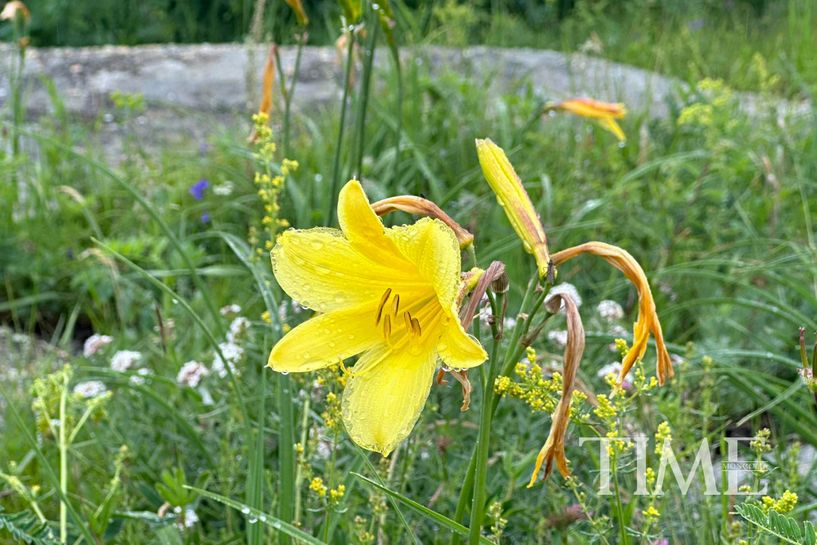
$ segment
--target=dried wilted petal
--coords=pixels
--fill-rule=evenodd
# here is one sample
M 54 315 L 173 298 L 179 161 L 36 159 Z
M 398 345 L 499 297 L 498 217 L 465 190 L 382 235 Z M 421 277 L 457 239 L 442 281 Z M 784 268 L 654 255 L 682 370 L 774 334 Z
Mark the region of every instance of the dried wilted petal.
M 0 20 L 8 20 L 13 21 L 18 15 L 27 21 L 30 19 L 30 12 L 26 5 L 22 2 L 17 0 L 14 0 L 7 3 L 0 14 Z
M 548 253 L 547 238 L 538 215 L 521 181 L 503 150 L 489 139 L 477 139 L 476 143 L 479 161 L 485 177 L 521 241 L 526 251 L 535 257 L 540 279 L 548 276 L 550 259 Z
M 479 278 L 469 300 L 468 304 L 461 309 L 460 316 L 460 320 L 464 329 L 468 330 L 475 315 L 481 300 L 491 283 L 505 274 L 505 265 L 499 261 L 493 261 Z
M 625 140 L 626 136 L 618 124 L 615 120 L 624 118 L 627 112 L 624 104 L 618 103 L 610 103 L 587 98 L 573 98 L 559 103 L 547 106 L 546 110 L 557 110 L 566 111 L 586 118 L 597 119 L 605 129 L 610 131 L 621 141 Z
M 307 26 L 309 22 L 309 19 L 305 11 L 301 0 L 285 0 L 285 1 L 295 13 L 297 19 L 299 24 L 303 26 Z
M 371 204 L 372 208 L 378 216 L 383 216 L 391 212 L 398 211 L 402 211 L 414 215 L 430 217 L 438 219 L 442 221 L 454 231 L 460 244 L 460 247 L 464 249 L 473 244 L 474 236 L 455 221 L 434 202 L 421 197 L 410 195 L 404 195 L 386 198 Z
M 585 334 L 578 308 L 573 298 L 566 294 L 560 293 L 555 296 L 547 303 L 547 307 L 550 312 L 557 313 L 563 305 L 567 320 L 567 341 L 564 352 L 562 396 L 552 416 L 551 428 L 546 442 L 538 454 L 535 466 L 528 487 L 533 487 L 543 464 L 545 464 L 544 478 L 550 476 L 554 460 L 560 472 L 566 478 L 569 474 L 564 449 L 564 442 L 569 419 L 570 406 L 577 372 L 583 353 L 585 345 Z
M 553 262 L 557 266 L 578 255 L 589 253 L 601 257 L 614 267 L 623 272 L 636 287 L 639 298 L 639 311 L 638 318 L 634 325 L 634 343 L 623 359 L 619 382 L 623 380 L 635 362 L 644 356 L 651 332 L 655 339 L 657 354 L 657 373 L 659 384 L 663 385 L 668 377 L 674 376 L 671 360 L 665 344 L 661 327 L 657 314 L 654 301 L 646 275 L 636 260 L 626 251 L 618 247 L 600 242 L 588 242 L 556 253 L 552 256 Z

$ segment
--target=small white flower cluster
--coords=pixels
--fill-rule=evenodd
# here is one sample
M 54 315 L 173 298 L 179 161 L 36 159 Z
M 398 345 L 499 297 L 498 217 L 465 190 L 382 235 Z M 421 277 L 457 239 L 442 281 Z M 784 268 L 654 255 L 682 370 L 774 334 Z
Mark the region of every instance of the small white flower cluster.
M 192 388 L 196 388 L 204 377 L 208 375 L 209 371 L 205 365 L 195 360 L 191 360 L 183 364 L 177 375 L 176 379 L 179 384 L 185 386 Z
M 96 354 L 106 346 L 113 342 L 113 338 L 107 335 L 93 334 L 84 342 L 83 349 L 83 356 L 88 358 Z
M 215 185 L 213 188 L 213 194 L 220 196 L 227 196 L 231 195 L 234 189 L 234 183 L 228 180 L 221 184 Z
M 231 304 L 225 306 L 220 309 L 220 314 L 223 316 L 227 316 L 240 313 L 242 309 L 239 305 L 235 304 Z
M 602 300 L 597 306 L 596 310 L 600 317 L 605 321 L 612 322 L 620 320 L 624 318 L 624 311 L 621 305 L 612 300 Z
M 106 393 L 107 389 L 104 383 L 98 380 L 90 380 L 92 381 L 87 381 L 76 384 L 73 390 L 74 394 L 85 399 L 92 399 L 100 396 Z
M 563 282 L 553 287 L 545 298 L 545 304 L 547 304 L 557 295 L 568 295 L 574 302 L 577 308 L 582 305 L 582 300 L 575 286 L 567 282 Z M 563 300 L 560 307 L 560 311 L 564 312 L 565 304 Z
M 244 353 L 243 348 L 232 342 L 224 342 L 219 344 L 220 354 L 216 352 L 212 366 L 212 371 L 222 378 L 228 376 L 227 365 L 234 375 L 238 375 L 239 371 L 235 365 L 242 360 Z
M 199 518 L 194 509 L 188 505 L 182 511 L 182 508 L 178 506 L 174 508 L 174 512 L 177 516 L 177 525 L 179 529 L 183 530 L 192 528 L 195 524 L 199 522 Z
M 139 351 L 126 350 L 122 350 L 115 353 L 111 360 L 111 367 L 114 371 L 123 372 L 127 371 L 136 363 L 142 360 L 142 355 Z
M 547 336 L 549 341 L 561 348 L 564 348 L 567 344 L 568 336 L 568 332 L 565 330 L 553 330 L 549 331 Z

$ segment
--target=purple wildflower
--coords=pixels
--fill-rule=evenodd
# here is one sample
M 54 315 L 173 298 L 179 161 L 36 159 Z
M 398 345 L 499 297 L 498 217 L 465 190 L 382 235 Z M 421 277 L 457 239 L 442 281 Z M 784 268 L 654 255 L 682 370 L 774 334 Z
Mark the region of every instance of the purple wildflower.
M 203 212 L 200 217 L 200 218 L 201 223 L 206 223 L 210 222 L 211 218 L 209 213 L 207 212 Z
M 203 200 L 205 191 L 209 188 L 209 181 L 203 178 L 198 181 L 189 188 L 189 193 L 197 200 Z

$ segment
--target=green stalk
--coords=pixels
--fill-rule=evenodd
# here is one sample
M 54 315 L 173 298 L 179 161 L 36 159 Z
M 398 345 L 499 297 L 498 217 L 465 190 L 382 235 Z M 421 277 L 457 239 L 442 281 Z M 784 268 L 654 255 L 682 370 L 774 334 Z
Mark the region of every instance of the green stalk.
M 264 458 L 264 432 L 266 408 L 266 393 L 267 373 L 266 368 L 262 366 L 260 381 L 260 401 L 258 405 L 258 413 L 256 417 L 256 427 L 247 476 L 246 491 L 246 503 L 251 507 L 263 511 L 264 492 L 263 488 Z M 264 536 L 264 526 L 259 524 L 250 524 L 247 530 L 247 545 L 262 545 Z
M 340 174 L 340 163 L 343 137 L 347 108 L 349 89 L 349 85 L 353 63 L 353 55 L 355 39 L 355 35 L 354 30 L 349 30 L 349 35 L 347 55 L 347 61 L 343 85 L 343 92 L 338 134 L 334 158 L 331 184 L 330 189 L 330 202 L 325 224 L 328 226 L 334 223 Z
M 481 409 L 480 424 L 478 438 L 475 450 L 475 455 L 471 458 L 475 460 L 474 489 L 471 511 L 469 545 L 479 545 L 480 541 L 484 512 L 487 475 L 487 468 L 493 412 L 493 404 L 495 395 L 493 384 L 496 374 L 499 342 L 496 333 L 488 366 L 487 375 L 483 385 L 483 401 Z M 498 294 L 496 299 L 497 303 L 496 307 L 501 309 L 505 294 Z M 498 326 L 494 325 L 494 329 L 498 331 Z M 499 319 L 503 319 L 500 314 Z
M 527 319 L 518 321 L 514 329 L 508 347 L 515 347 L 521 337 L 526 334 L 530 327 L 532 319 L 541 307 L 547 292 L 546 290 L 536 296 L 532 304 L 530 302 L 534 292 L 535 282 L 531 282 L 528 286 L 520 306 L 520 314 L 526 311 L 527 307 L 531 304 L 531 310 Z M 476 446 L 475 451 L 472 455 L 463 483 L 454 517 L 455 521 L 459 522 L 464 519 L 465 512 L 473 487 L 476 468 Z M 507 375 L 514 364 L 524 350 L 524 347 L 519 346 L 510 357 L 506 357 L 500 375 Z M 460 535 L 452 535 L 451 545 L 458 545 L 462 542 Z M 500 398 L 494 397 L 492 401 L 492 414 L 496 411 Z
M 283 78 L 283 74 L 277 48 L 276 51 L 276 64 L 279 68 L 279 74 L 281 78 L 285 102 L 282 145 L 284 157 L 289 157 L 290 147 L 291 117 L 291 106 L 300 69 L 303 49 L 308 38 L 307 30 L 303 30 L 299 38 L 298 42 L 294 69 L 289 89 L 286 89 Z
M 357 118 L 357 125 L 356 166 L 355 175 L 358 179 L 362 179 L 362 167 L 364 152 L 365 130 L 365 123 L 370 91 L 371 76 L 375 54 L 377 37 L 379 26 L 377 23 L 377 14 L 373 11 L 371 19 L 371 31 L 369 41 L 366 48 L 366 56 L 363 68 L 360 94 L 361 92 L 360 103 Z
M 300 523 L 302 498 L 301 491 L 301 485 L 303 478 L 302 464 L 298 464 L 296 468 L 295 481 L 295 502 L 294 525 Z M 311 402 L 309 396 L 306 396 L 303 407 L 302 414 L 300 443 L 304 449 L 306 447 L 308 436 L 308 423 L 310 407 Z
M 279 504 L 278 517 L 289 524 L 293 520 L 295 492 L 294 488 L 295 480 L 295 464 L 293 414 L 293 408 L 291 390 L 291 377 L 279 373 L 276 377 L 278 404 L 278 411 L 280 419 L 279 442 L 279 495 L 278 500 Z M 279 538 L 279 545 L 287 545 L 291 544 L 291 538 L 287 535 L 281 534 Z
M 615 509 L 616 515 L 619 525 L 621 539 L 620 544 L 623 545 L 629 545 L 630 541 L 626 530 L 626 526 L 624 518 L 623 508 L 621 499 L 620 490 L 617 467 L 614 464 L 613 469 L 613 473 L 615 493 Z
M 60 543 L 67 543 L 67 505 L 64 498 L 67 498 L 68 486 L 68 443 L 66 435 L 67 421 L 67 395 L 69 383 L 69 378 L 68 373 L 63 371 L 63 381 L 60 398 L 59 413 L 60 424 L 59 435 L 59 445 L 60 465 L 59 474 L 61 498 L 59 511 Z

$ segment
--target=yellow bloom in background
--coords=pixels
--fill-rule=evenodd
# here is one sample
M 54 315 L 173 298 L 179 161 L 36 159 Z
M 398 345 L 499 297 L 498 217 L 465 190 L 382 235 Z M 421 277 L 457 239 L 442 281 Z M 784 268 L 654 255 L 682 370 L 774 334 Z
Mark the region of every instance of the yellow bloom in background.
M 553 110 L 566 111 L 582 117 L 598 120 L 601 126 L 615 135 L 621 141 L 626 140 L 626 136 L 616 120 L 624 118 L 627 112 L 624 104 L 618 103 L 610 103 L 587 98 L 573 98 L 559 103 L 547 106 L 545 110 Z
M 544 278 L 548 275 L 550 258 L 548 252 L 546 236 L 539 217 L 521 181 L 503 150 L 489 139 L 477 139 L 476 144 L 479 161 L 484 175 L 517 234 L 522 241 L 526 251 L 535 257 L 540 278 Z
M 324 368 L 359 354 L 358 361 L 352 369 L 342 397 L 342 418 L 351 439 L 361 447 L 387 455 L 412 431 L 428 396 L 439 357 L 449 368 L 464 369 L 480 365 L 488 356 L 478 341 L 466 333 L 457 316 L 457 299 L 461 284 L 460 248 L 454 232 L 439 219 L 424 218 L 411 225 L 385 228 L 370 205 L 359 182 L 352 179 L 340 192 L 338 206 L 340 230 L 325 228 L 284 231 L 271 253 L 274 272 L 280 286 L 298 303 L 318 313 L 286 334 L 272 349 L 267 366 L 278 372 L 304 372 Z
M 294 11 L 297 20 L 299 24 L 305 27 L 309 24 L 309 19 L 305 11 L 301 0 L 285 0 L 286 4 Z
M 554 253 L 552 257 L 555 267 L 578 255 L 589 253 L 603 258 L 610 264 L 625 274 L 636 287 L 639 299 L 639 314 L 634 326 L 634 342 L 623 358 L 619 381 L 623 380 L 635 362 L 644 357 L 651 332 L 654 337 L 657 350 L 657 373 L 659 384 L 663 385 L 668 377 L 674 376 L 672 365 L 664 340 L 654 301 L 646 275 L 636 260 L 626 251 L 616 246 L 600 242 L 589 242 Z

